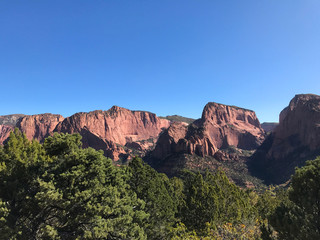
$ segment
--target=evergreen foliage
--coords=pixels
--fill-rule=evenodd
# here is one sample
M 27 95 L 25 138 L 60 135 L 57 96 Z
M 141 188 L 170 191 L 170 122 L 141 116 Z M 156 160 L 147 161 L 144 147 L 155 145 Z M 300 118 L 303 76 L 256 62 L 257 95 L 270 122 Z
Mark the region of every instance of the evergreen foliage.
M 297 168 L 295 173 L 292 177 L 292 182 L 289 191 L 289 198 L 282 201 L 281 205 L 276 210 L 274 214 L 270 218 L 272 226 L 278 231 L 280 239 L 320 239 L 320 165 L 320 157 L 319 157 L 312 161 L 307 161 L 305 166 L 301 168 Z
M 208 172 L 203 176 L 199 173 L 195 173 L 187 171 L 183 175 L 184 185 L 184 196 L 183 203 L 179 212 L 182 222 L 189 228 L 193 230 L 200 231 L 204 229 L 208 223 L 215 225 L 224 224 L 222 223 L 229 222 L 238 223 L 246 219 L 249 220 L 254 218 L 255 214 L 255 210 L 252 205 L 249 194 L 242 190 L 234 184 L 229 182 L 229 180 L 223 172 L 219 171 L 214 175 Z
M 37 240 L 70 239 L 205 239 L 320 239 L 320 157 L 307 163 L 305 167 L 297 169 L 288 191 L 272 187 L 260 193 L 250 190 L 241 189 L 229 180 L 223 171 L 199 173 L 184 171 L 180 176 L 169 179 L 166 175 L 157 172 L 139 158 L 135 158 L 126 166 L 119 167 L 114 165 L 111 160 L 104 157 L 103 152 L 91 148 L 81 149 L 81 138 L 80 134 L 55 134 L 45 140 L 43 145 L 36 141 L 29 141 L 26 136 L 16 129 L 5 144 L 0 147 L 0 239 L 33 239 Z
M 34 141 L 30 142 L 18 130 L 12 136 L 1 152 L 1 170 L 0 174 L 1 186 L 0 196 L 1 200 L 1 221 L 6 227 L 1 229 L 0 236 L 8 236 L 8 239 L 146 239 L 143 227 L 143 222 L 148 216 L 143 210 L 145 203 L 141 200 L 137 199 L 136 194 L 130 190 L 117 168 L 113 166 L 111 160 L 104 157 L 102 153 L 91 148 L 85 149 L 80 148 L 80 135 L 57 134 L 47 139 L 43 146 Z
M 128 172 L 129 178 L 128 182 L 132 189 L 137 195 L 141 199 L 145 201 L 146 205 L 145 210 L 150 216 L 147 226 L 148 239 L 165 239 L 167 236 L 168 228 L 174 221 L 176 211 L 177 207 L 176 203 L 173 198 L 174 190 L 171 185 L 170 181 L 166 175 L 157 173 L 153 168 L 143 162 L 142 159 L 136 157 L 129 163 Z

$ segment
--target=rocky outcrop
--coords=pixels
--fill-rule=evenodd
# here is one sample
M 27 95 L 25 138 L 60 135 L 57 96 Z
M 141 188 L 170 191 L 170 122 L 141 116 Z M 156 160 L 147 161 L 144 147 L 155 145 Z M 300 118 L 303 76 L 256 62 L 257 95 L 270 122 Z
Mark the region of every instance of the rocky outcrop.
M 2 145 L 6 139 L 10 136 L 10 132 L 14 130 L 14 126 L 8 125 L 0 125 L 0 144 Z
M 126 155 L 126 153 L 122 147 L 118 146 L 114 143 L 105 139 L 103 139 L 97 135 L 88 130 L 85 126 L 80 132 L 79 132 L 82 137 L 82 141 L 83 145 L 84 148 L 91 147 L 97 150 L 103 150 L 105 154 L 105 156 L 110 158 L 114 160 L 118 160 L 121 156 L 122 155 Z
M 17 122 L 24 116 L 26 115 L 20 114 L 11 114 L 13 115 L 8 115 L 0 116 L 0 125 L 16 126 Z
M 290 102 L 289 106 L 284 109 L 280 114 L 279 120 L 279 124 L 274 130 L 272 134 L 268 137 L 264 143 L 256 152 L 251 161 L 252 172 L 265 179 L 267 183 L 281 183 L 287 181 L 294 172 L 294 168 L 297 166 L 302 166 L 307 159 L 311 158 L 320 153 L 320 96 L 311 94 L 301 94 L 295 96 Z
M 134 142 L 155 137 L 159 135 L 163 128 L 169 127 L 170 123 L 168 120 L 158 118 L 155 114 L 142 111 L 131 111 L 127 109 L 115 106 L 107 111 L 95 111 L 87 113 L 78 113 L 67 118 L 56 127 L 55 131 L 72 133 L 79 132 L 85 127 L 91 132 L 102 138 L 116 143 L 124 146 L 127 142 Z
M 153 113 L 142 111 L 131 111 L 127 109 L 115 106 L 107 111 L 93 111 L 88 113 L 80 112 L 64 119 L 61 115 L 50 114 L 28 115 L 14 115 L 0 116 L 0 145 L 9 137 L 11 131 L 16 127 L 26 134 L 28 139 L 36 139 L 42 142 L 45 138 L 54 132 L 67 133 L 80 133 L 82 136 L 83 147 L 91 147 L 104 150 L 105 155 L 115 160 L 122 158 L 126 158 L 131 154 L 143 154 L 153 147 L 157 139 L 160 132 L 164 129 L 169 127 L 170 121 L 166 119 L 160 119 Z
M 278 125 L 278 123 L 274 122 L 265 122 L 261 124 L 262 129 L 264 129 L 266 133 L 272 132 Z
M 64 118 L 60 115 L 56 114 L 44 113 L 46 114 L 31 115 L 20 118 L 16 125 L 22 132 L 24 132 L 29 140 L 34 139 L 36 139 L 41 142 L 43 141 L 45 137 L 49 136 L 49 134 L 53 132 L 53 131 L 59 122 L 60 123 Z
M 82 134 L 84 128 L 85 132 L 89 132 L 93 135 L 101 139 L 105 144 L 104 148 L 106 155 L 110 156 L 113 154 L 112 158 L 116 160 L 119 159 L 120 154 L 125 154 L 124 146 L 135 148 L 142 150 L 149 144 L 141 142 L 150 139 L 157 138 L 160 132 L 164 129 L 169 127 L 171 121 L 164 119 L 160 119 L 153 113 L 142 111 L 133 111 L 115 106 L 107 111 L 94 111 L 87 113 L 77 113 L 65 119 L 60 123 L 57 126 L 54 131 L 68 133 L 78 133 Z M 87 142 L 88 146 L 98 149 L 104 149 L 100 147 L 100 142 L 96 147 L 96 142 L 84 139 L 83 141 Z
M 0 144 L 2 145 L 4 142 L 9 136 L 11 131 L 13 131 L 17 123 L 24 115 L 22 114 L 11 114 L 13 115 L 8 115 L 0 116 Z
M 151 153 L 151 158 L 162 159 L 172 154 L 181 153 L 196 154 L 200 156 L 214 156 L 219 149 L 228 148 L 229 146 L 233 146 L 237 148 L 248 150 L 256 149 L 263 141 L 265 137 L 265 132 L 261 127 L 258 119 L 253 111 L 231 106 L 215 103 L 208 103 L 203 110 L 202 118 L 187 126 L 181 123 L 174 123 L 160 136 L 154 151 Z

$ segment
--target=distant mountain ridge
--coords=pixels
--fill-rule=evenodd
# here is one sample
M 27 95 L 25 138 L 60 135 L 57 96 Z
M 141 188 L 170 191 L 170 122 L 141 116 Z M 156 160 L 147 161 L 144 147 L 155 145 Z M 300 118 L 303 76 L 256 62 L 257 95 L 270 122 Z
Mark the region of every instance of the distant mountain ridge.
M 154 149 L 158 145 L 157 149 L 159 149 L 158 138 L 160 133 L 170 128 L 173 129 L 176 124 L 181 124 L 186 127 L 189 123 L 193 125 L 184 134 L 188 134 L 190 153 L 194 153 L 203 156 L 208 154 L 213 155 L 219 148 L 231 145 L 237 145 L 244 147 L 251 144 L 250 148 L 254 148 L 260 144 L 263 133 L 260 124 L 253 111 L 249 111 L 238 107 L 225 105 L 216 103 L 209 103 L 205 106 L 202 118 L 197 120 L 176 115 L 164 117 L 158 117 L 153 113 L 142 111 L 132 111 L 121 107 L 115 106 L 106 111 L 99 110 L 88 112 L 80 112 L 66 118 L 58 114 L 19 115 L 1 116 L 2 122 L 0 131 L 0 137 L 1 143 L 7 138 L 14 127 L 18 127 L 21 131 L 25 133 L 28 139 L 36 139 L 42 142 L 44 138 L 51 135 L 55 132 L 68 133 L 80 133 L 83 138 L 83 143 L 84 147 L 91 147 L 104 150 L 105 155 L 115 160 L 124 159 L 129 159 L 135 155 L 143 156 Z M 209 130 L 202 136 L 200 129 L 204 128 L 207 124 L 215 125 L 217 130 L 213 131 Z M 209 117 L 203 116 L 210 110 L 212 106 L 220 111 L 208 115 L 211 117 L 216 116 L 215 120 L 209 120 Z M 242 130 L 243 121 L 251 124 L 256 130 L 246 131 Z M 232 122 L 225 121 L 226 116 L 236 111 L 242 114 L 234 115 Z M 215 138 L 216 131 L 224 131 L 222 137 Z M 259 136 L 259 140 L 252 136 L 257 133 Z M 247 143 L 248 136 L 253 143 Z M 216 127 L 220 124 L 224 124 L 222 128 Z M 196 135 L 192 136 L 192 130 Z M 233 128 L 229 127 L 234 124 Z
M 172 122 L 184 122 L 188 124 L 189 124 L 193 123 L 196 119 L 184 117 L 179 115 L 169 115 L 165 117 L 160 116 L 159 118 L 166 119 Z
M 234 163 L 233 168 L 243 172 L 247 171 L 245 165 L 248 157 L 250 157 L 249 167 L 252 174 L 263 179 L 268 183 L 281 183 L 287 180 L 293 172 L 296 166 L 302 166 L 307 159 L 311 159 L 320 153 L 320 96 L 312 94 L 299 94 L 292 99 L 289 104 L 280 114 L 280 123 L 260 123 L 254 111 L 234 106 L 211 102 L 204 107 L 201 118 L 197 120 L 176 115 L 160 117 L 153 113 L 145 111 L 135 111 L 115 106 L 106 111 L 98 110 L 87 112 L 80 112 L 65 118 L 61 115 L 48 113 L 33 115 L 16 114 L 0 116 L 0 145 L 6 140 L 15 127 L 25 133 L 28 139 L 36 139 L 41 142 L 47 137 L 55 133 L 79 133 L 82 137 L 83 147 L 90 147 L 103 150 L 106 156 L 111 158 L 119 163 L 124 163 L 134 156 L 144 157 L 144 159 L 159 170 L 169 172 L 174 168 L 180 169 L 186 167 L 192 169 L 199 169 L 214 168 L 224 163 Z M 254 156 L 249 156 L 255 151 Z
M 271 132 L 280 124 L 276 122 L 263 122 L 261 125 L 261 126 L 267 133 L 270 132 Z

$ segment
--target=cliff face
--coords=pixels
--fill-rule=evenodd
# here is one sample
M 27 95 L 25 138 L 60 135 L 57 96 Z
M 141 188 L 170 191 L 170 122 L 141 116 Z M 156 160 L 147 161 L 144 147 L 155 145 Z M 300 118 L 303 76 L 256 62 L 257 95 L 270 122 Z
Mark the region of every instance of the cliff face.
M 3 143 L 9 136 L 11 131 L 13 131 L 17 123 L 24 115 L 22 114 L 11 114 L 13 115 L 8 115 L 0 116 L 0 144 L 4 144 Z
M 253 111 L 231 106 L 215 103 L 208 103 L 203 110 L 202 118 L 196 121 L 192 124 L 188 126 L 180 123 L 174 123 L 160 136 L 155 149 L 152 154 L 152 158 L 162 159 L 171 154 L 182 153 L 195 154 L 201 156 L 214 156 L 219 149 L 227 148 L 230 146 L 234 146 L 241 149 L 249 150 L 256 149 L 263 141 L 265 137 L 265 132 L 261 127 L 258 119 Z
M 45 137 L 49 136 L 49 134 L 53 132 L 53 131 L 59 122 L 60 123 L 64 118 L 60 115 L 59 115 L 47 113 L 45 114 L 33 115 L 25 116 L 19 119 L 19 120 L 16 125 L 22 132 L 24 132 L 29 140 L 33 139 L 37 139 L 41 142 L 43 141 Z
M 60 115 L 56 115 L 47 113 L 47 114 L 32 115 L 28 115 L 16 114 L 12 115 L 0 116 L 0 145 L 9 137 L 10 133 L 15 127 L 19 128 L 23 132 L 24 132 L 29 140 L 36 139 L 40 141 L 40 142 L 44 140 L 44 138 L 50 134 L 59 122 L 61 122 L 64 118 Z
M 4 144 L 2 143 L 10 136 L 10 132 L 14 130 L 14 126 L 6 125 L 0 125 L 0 144 Z
M 57 125 L 54 131 L 68 133 L 80 133 L 83 137 L 83 142 L 88 146 L 98 149 L 104 149 L 107 156 L 117 160 L 119 159 L 121 154 L 125 155 L 127 153 L 124 149 L 124 146 L 141 151 L 145 151 L 150 146 L 143 141 L 156 139 L 163 128 L 168 128 L 170 124 L 170 121 L 158 118 L 155 114 L 142 111 L 131 111 L 127 109 L 115 106 L 107 111 L 95 111 L 87 113 L 78 113 L 65 119 Z M 97 141 L 91 140 L 93 136 L 97 137 L 101 140 Z M 101 147 L 102 142 L 104 142 L 104 147 Z M 83 134 L 85 129 L 86 134 Z
M 253 171 L 262 177 L 268 182 L 273 183 L 280 183 L 289 179 L 291 174 L 293 174 L 295 166 L 302 166 L 307 159 L 311 158 L 320 152 L 320 96 L 311 94 L 301 94 L 295 96 L 290 102 L 288 107 L 287 107 L 280 113 L 279 124 L 263 145 L 258 149 L 251 162 Z
M 107 111 L 95 111 L 87 113 L 79 113 L 67 118 L 56 127 L 55 131 L 72 133 L 79 132 L 85 127 L 91 132 L 102 138 L 116 143 L 124 146 L 127 142 L 133 142 L 152 138 L 158 136 L 162 129 L 169 127 L 170 121 L 158 118 L 155 114 L 142 111 L 131 111 L 127 109 L 115 106 Z
M 87 113 L 77 113 L 68 118 L 64 118 L 60 115 L 49 114 L 29 115 L 14 115 L 0 116 L 0 143 L 2 144 L 9 136 L 11 131 L 16 127 L 26 134 L 28 139 L 36 139 L 42 142 L 44 138 L 50 135 L 54 132 L 67 133 L 79 133 L 82 137 L 83 147 L 91 147 L 104 150 L 106 156 L 116 160 L 122 157 L 126 158 L 132 153 L 137 153 L 134 151 L 139 151 L 139 153 L 144 153 L 152 148 L 159 134 L 164 128 L 168 128 L 170 124 L 170 120 L 158 118 L 155 114 L 143 111 L 131 111 L 127 109 L 115 106 L 107 111 L 95 111 Z

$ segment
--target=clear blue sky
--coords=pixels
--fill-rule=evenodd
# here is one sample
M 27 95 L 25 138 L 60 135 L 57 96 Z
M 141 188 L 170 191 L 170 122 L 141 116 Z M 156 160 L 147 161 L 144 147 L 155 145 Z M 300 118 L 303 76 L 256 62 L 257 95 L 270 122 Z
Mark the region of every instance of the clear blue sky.
M 99 109 L 106 110 L 115 105 L 135 110 L 146 110 L 161 115 L 177 114 L 198 119 L 206 102 L 212 101 L 251 109 L 255 111 L 261 121 L 277 121 L 279 113 L 289 102 L 294 95 L 300 93 L 311 93 L 320 94 L 320 0 L 240 0 L 205 0 L 201 1 L 175 0 L 72 0 L 30 0 L 26 1 L 0 0 L 0 72 L 1 102 L 0 115 L 16 113 L 35 114 L 47 112 L 58 113 L 68 117 L 76 112 Z

